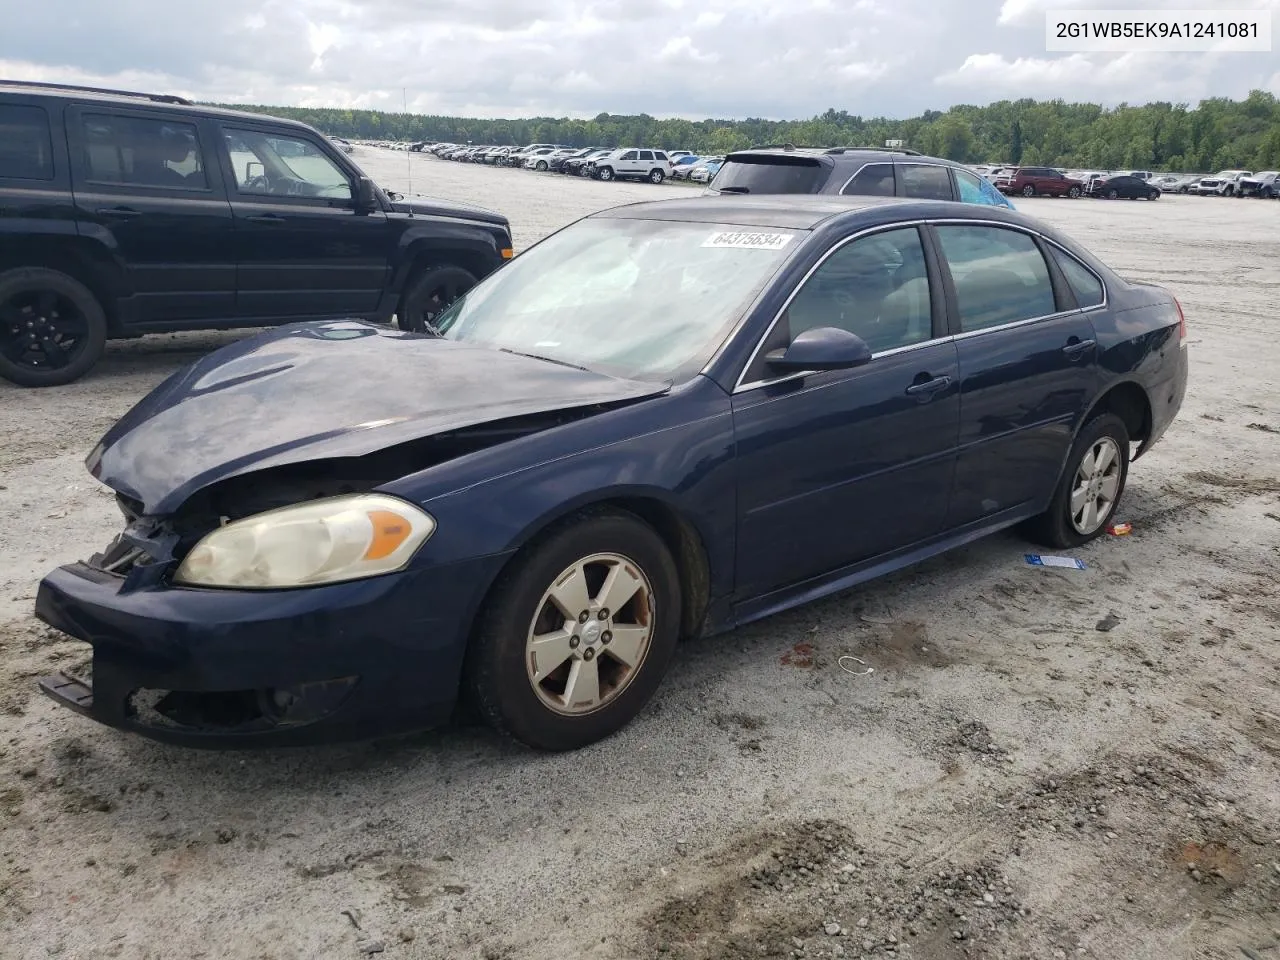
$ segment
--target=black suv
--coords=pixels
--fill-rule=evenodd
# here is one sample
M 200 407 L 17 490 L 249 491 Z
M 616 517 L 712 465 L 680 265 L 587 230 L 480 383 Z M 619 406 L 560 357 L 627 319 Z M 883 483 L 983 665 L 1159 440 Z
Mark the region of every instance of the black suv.
M 851 148 L 809 149 L 786 144 L 753 148 L 728 154 L 705 192 L 709 194 L 808 194 L 890 196 L 955 201 L 1010 207 L 1014 206 L 988 181 L 957 162 L 925 156 L 908 149 Z
M 0 376 L 23 386 L 62 385 L 84 374 L 102 354 L 105 340 L 161 331 L 268 326 L 284 322 L 350 317 L 388 322 L 394 313 L 404 329 L 424 329 L 444 306 L 513 255 L 508 218 L 483 208 L 385 192 L 324 136 L 305 124 L 192 104 L 178 97 L 0 80 Z

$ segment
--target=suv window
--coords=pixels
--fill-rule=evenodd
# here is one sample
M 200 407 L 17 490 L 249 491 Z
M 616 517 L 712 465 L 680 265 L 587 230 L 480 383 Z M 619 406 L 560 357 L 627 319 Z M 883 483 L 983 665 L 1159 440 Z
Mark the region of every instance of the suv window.
M 811 157 L 764 156 L 727 159 L 715 176 L 714 189 L 740 188 L 736 191 L 757 194 L 809 194 L 818 192 L 830 176 L 830 167 Z
M 898 166 L 902 182 L 904 196 L 919 199 L 954 200 L 948 168 L 940 165 L 901 163 Z
M 8 104 L 0 106 L 0 178 L 51 180 L 54 175 L 51 138 L 48 115 L 42 107 Z
M 1053 314 L 1056 310 L 1055 298 L 1046 262 L 1032 237 L 1019 231 L 997 227 L 958 225 L 938 225 L 937 234 L 954 282 L 962 332 L 968 332 Z
M 931 304 L 923 243 L 916 228 L 910 227 L 881 232 L 852 241 L 831 254 L 800 289 L 786 310 L 791 338 L 808 329 L 833 326 L 851 331 L 864 339 L 874 353 L 926 341 L 932 337 Z
M 659 161 L 667 161 L 668 157 L 666 153 L 662 151 L 654 151 L 654 157 Z
M 653 161 L 654 157 L 652 151 L 644 150 L 639 152 L 639 159 L 643 161 Z
M 841 195 L 894 196 L 896 191 L 894 169 L 892 163 L 875 163 L 862 166 L 841 190 Z
M 82 121 L 86 178 L 93 182 L 188 190 L 207 190 L 208 186 L 196 127 L 190 124 L 157 119 L 105 114 L 83 114 Z
M 1065 276 L 1079 307 L 1083 309 L 1099 305 L 1104 301 L 1103 285 L 1093 273 L 1072 256 L 1059 248 L 1050 244 L 1049 249 L 1056 263 Z
M 224 136 L 232 164 L 237 190 L 243 194 L 346 200 L 352 199 L 351 183 L 346 174 L 309 139 L 284 137 L 247 129 L 224 128 Z
M 618 159 L 621 161 L 634 161 L 638 159 L 638 151 L 633 150 L 623 153 Z

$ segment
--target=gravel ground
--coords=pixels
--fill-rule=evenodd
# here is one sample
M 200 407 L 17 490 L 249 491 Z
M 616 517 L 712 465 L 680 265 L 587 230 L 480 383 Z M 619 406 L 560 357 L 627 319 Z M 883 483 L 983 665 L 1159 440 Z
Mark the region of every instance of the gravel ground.
M 76 662 L 83 653 L 29 616 L 38 576 L 104 545 L 119 525 L 113 502 L 85 473 L 81 460 L 104 429 L 165 374 L 234 334 L 163 336 L 112 345 L 107 361 L 79 384 L 37 393 L 0 386 L 0 957 L 99 958 L 472 958 L 1001 957 L 1280 958 L 1280 576 L 1280 349 L 1275 316 L 1280 290 L 1275 254 L 1280 203 L 1171 196 L 1156 204 L 1031 199 L 1018 206 L 1064 228 L 1129 276 L 1169 284 L 1188 312 L 1193 382 L 1178 423 L 1132 474 L 1122 513 L 1135 532 L 1081 549 L 1085 572 L 1027 567 L 1016 535 L 997 536 L 878 582 L 713 640 L 686 644 L 655 703 L 620 736 L 570 756 L 537 756 L 477 730 L 455 730 L 355 747 L 258 754 L 186 752 L 123 736 L 60 710 L 33 692 L 33 676 Z M 413 158 L 415 190 L 493 205 L 511 215 L 521 247 L 580 215 L 616 202 L 681 194 L 685 188 L 597 183 Z M 406 158 L 365 149 L 357 157 L 385 185 L 404 188 Z M 845 653 L 875 668 L 861 677 L 839 667 Z

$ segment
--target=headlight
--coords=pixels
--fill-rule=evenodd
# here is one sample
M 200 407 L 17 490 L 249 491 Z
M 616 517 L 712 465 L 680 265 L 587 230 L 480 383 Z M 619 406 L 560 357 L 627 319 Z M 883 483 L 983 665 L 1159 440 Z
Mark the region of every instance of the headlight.
M 182 562 L 174 578 L 177 583 L 196 586 L 252 588 L 281 588 L 307 586 L 359 579 L 401 570 L 435 530 L 435 520 L 428 514 L 400 498 L 379 494 L 361 494 L 327 498 L 269 511 L 226 524 L 201 539 Z

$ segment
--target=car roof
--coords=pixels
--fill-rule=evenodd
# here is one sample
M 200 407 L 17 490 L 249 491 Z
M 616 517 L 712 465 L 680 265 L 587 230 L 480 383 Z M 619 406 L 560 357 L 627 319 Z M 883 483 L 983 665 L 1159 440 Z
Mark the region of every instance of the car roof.
M 947 201 L 920 200 L 911 198 L 806 194 L 772 194 L 755 196 L 732 194 L 638 202 L 614 207 L 590 215 L 595 218 L 638 219 L 737 224 L 747 226 L 810 230 L 835 217 L 864 215 L 868 223 L 935 217 L 958 216 L 965 219 L 984 219 L 1017 223 L 1046 233 L 1045 226 L 1008 208 Z
M 255 119 L 307 130 L 313 129 L 300 121 L 197 103 L 178 96 L 49 83 L 6 80 L 0 80 L 0 95 L 9 92 L 82 102 L 109 103 L 121 106 L 144 106 L 150 109 L 169 110 L 185 116 L 200 115 L 240 120 Z

